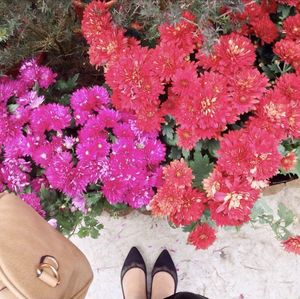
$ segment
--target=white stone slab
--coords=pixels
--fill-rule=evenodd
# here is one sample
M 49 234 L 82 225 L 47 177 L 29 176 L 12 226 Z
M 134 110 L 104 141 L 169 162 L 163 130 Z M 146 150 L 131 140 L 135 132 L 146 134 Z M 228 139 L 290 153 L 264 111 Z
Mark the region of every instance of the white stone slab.
M 178 229 L 172 229 L 164 219 L 155 219 L 137 212 L 135 212 L 127 216 L 112 220 L 106 213 L 100 218 L 105 227 L 99 239 L 95 240 L 87 238 L 83 239 L 73 238 L 72 240 L 87 256 L 92 266 L 94 273 L 94 280 L 86 299 L 122 299 L 120 284 L 120 272 L 124 259 L 132 246 L 137 246 L 143 254 L 149 270 L 162 249 L 166 248 L 170 251 L 178 269 L 179 281 L 178 290 L 196 292 L 213 299 L 300 299 L 300 257 L 286 252 L 282 249 L 280 244 L 275 238 L 273 233 L 267 226 L 257 225 L 254 230 L 250 225 L 244 225 L 240 232 L 219 230 L 217 242 L 206 251 L 196 250 L 191 246 L 186 244 L 187 234 Z M 277 194 L 265 197 L 270 204 L 275 207 L 280 201 L 297 210 L 297 215 L 300 216 L 300 189 L 292 188 L 286 188 Z M 300 233 L 300 227 L 299 223 L 294 226 L 294 231 Z

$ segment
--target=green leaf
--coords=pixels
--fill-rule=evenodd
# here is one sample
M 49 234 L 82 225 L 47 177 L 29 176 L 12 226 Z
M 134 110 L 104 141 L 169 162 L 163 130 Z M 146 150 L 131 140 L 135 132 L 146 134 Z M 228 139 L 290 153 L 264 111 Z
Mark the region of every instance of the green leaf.
M 79 72 L 72 77 L 67 80 L 68 81 L 62 80 L 58 80 L 55 85 L 55 88 L 60 91 L 66 91 L 64 92 L 72 91 L 77 85 L 77 81 L 79 77 Z
M 279 5 L 277 11 L 280 15 L 281 13 L 281 15 L 280 19 L 283 20 L 289 16 L 291 11 L 291 7 L 287 5 Z
M 219 141 L 215 139 L 210 139 L 212 140 L 209 140 L 207 144 L 207 148 L 211 156 L 216 157 L 217 157 L 217 152 L 220 147 L 220 145 Z
M 185 160 L 188 160 L 190 156 L 190 151 L 183 149 L 182 150 L 182 154 Z
M 263 216 L 267 216 L 269 214 L 273 214 L 273 210 L 271 209 L 263 198 L 257 200 L 253 207 L 251 211 L 251 216 L 250 216 L 252 221 L 258 221 L 258 218 Z
M 163 127 L 162 132 L 163 136 L 165 136 L 169 139 L 173 140 L 174 136 L 174 130 L 169 124 L 164 126 Z
M 189 225 L 185 226 L 182 227 L 182 231 L 185 232 L 190 232 L 194 230 L 194 229 L 198 224 L 198 222 L 193 222 Z
M 278 216 L 282 219 L 284 220 L 285 226 L 286 227 L 293 223 L 294 217 L 295 216 L 292 210 L 287 209 L 285 205 L 283 203 L 279 203 L 278 206 Z
M 206 155 L 202 156 L 201 152 L 195 150 L 194 155 L 194 160 L 189 161 L 189 166 L 192 168 L 195 178 L 193 182 L 193 186 L 197 188 L 202 188 L 202 179 L 207 178 L 209 174 L 212 170 L 214 166 L 214 164 L 210 162 L 209 157 Z
M 85 197 L 87 201 L 87 205 L 90 207 L 93 205 L 97 204 L 97 203 L 101 200 L 102 194 L 101 192 L 97 192 L 95 193 L 91 193 L 85 194 Z
M 168 157 L 173 160 L 177 160 L 181 158 L 181 153 L 182 155 L 181 149 L 176 146 L 173 146 L 171 149 L 171 151 Z
M 77 233 L 77 235 L 81 238 L 83 238 L 89 236 L 89 231 L 87 227 L 81 227 Z
M 286 154 L 286 150 L 284 146 L 285 145 L 279 144 L 278 148 L 277 148 L 279 153 L 283 156 L 287 155 Z
M 9 104 L 8 106 L 8 110 L 10 113 L 14 113 L 15 111 L 19 106 L 19 104 Z

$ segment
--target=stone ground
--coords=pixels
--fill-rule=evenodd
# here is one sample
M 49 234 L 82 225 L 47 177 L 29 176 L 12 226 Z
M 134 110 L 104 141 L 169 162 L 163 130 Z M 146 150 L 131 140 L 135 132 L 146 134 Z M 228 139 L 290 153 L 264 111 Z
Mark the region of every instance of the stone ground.
M 172 229 L 164 219 L 154 219 L 146 215 L 136 212 L 124 217 L 113 219 L 106 215 L 100 217 L 105 227 L 98 240 L 73 238 L 72 240 L 87 256 L 92 266 L 94 273 L 94 280 L 86 299 L 122 299 L 121 289 L 119 283 L 120 270 L 125 257 L 132 246 L 137 246 L 144 256 L 148 269 L 151 269 L 153 263 L 162 249 L 166 248 L 171 252 L 178 271 L 179 279 L 178 290 L 196 292 L 213 299 L 300 299 L 300 256 L 285 252 L 269 227 L 262 225 L 255 225 L 254 230 L 251 225 L 244 225 L 240 232 L 219 230 L 217 242 L 206 251 L 197 251 L 191 246 L 186 244 L 187 235 L 179 229 Z M 300 220 L 300 189 L 290 185 L 273 195 L 265 195 L 264 199 L 274 208 L 281 201 L 295 210 Z M 299 222 L 293 226 L 293 231 L 300 234 L 300 226 Z

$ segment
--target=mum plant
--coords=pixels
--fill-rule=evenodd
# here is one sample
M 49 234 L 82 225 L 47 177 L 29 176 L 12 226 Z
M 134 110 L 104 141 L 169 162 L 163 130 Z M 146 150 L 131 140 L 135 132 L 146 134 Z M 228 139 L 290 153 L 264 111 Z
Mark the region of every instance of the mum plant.
M 131 35 L 128 29 L 116 25 L 110 12 L 102 1 L 93 1 L 85 10 L 82 25 L 83 33 L 89 45 L 90 62 L 98 68 L 104 66 L 106 83 L 112 91 L 112 102 L 117 110 L 133 113 L 137 119 L 137 124 L 140 129 L 151 132 L 161 131 L 162 138 L 167 145 L 168 163 L 163 169 L 163 182 L 148 206 L 154 215 L 164 215 L 176 226 L 182 226 L 190 232 L 189 241 L 199 248 L 206 248 L 215 240 L 214 229 L 205 223 L 220 226 L 239 226 L 251 220 L 251 212 L 263 188 L 269 185 L 272 177 L 279 173 L 299 173 L 298 150 L 300 131 L 299 83 L 297 50 L 299 22 L 298 3 L 293 1 L 243 1 L 244 8 L 242 12 L 223 6 L 221 14 L 237 25 L 233 32 L 220 34 L 217 42 L 208 49 L 203 29 L 214 26 L 213 22 L 203 24 L 184 4 L 177 21 L 170 19 L 157 25 L 158 36 L 154 44 Z M 287 227 L 292 221 L 286 221 L 284 227 L 273 228 L 279 238 L 287 241 L 283 244 L 291 244 Z M 290 250 L 299 253 L 299 237 L 294 237 Z

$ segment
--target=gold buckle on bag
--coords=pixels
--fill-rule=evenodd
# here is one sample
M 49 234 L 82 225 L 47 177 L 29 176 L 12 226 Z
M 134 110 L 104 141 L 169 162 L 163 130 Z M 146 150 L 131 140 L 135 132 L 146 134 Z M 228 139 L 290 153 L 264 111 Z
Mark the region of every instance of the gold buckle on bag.
M 52 256 L 48 255 L 46 255 L 41 258 L 40 263 L 36 270 L 37 276 L 40 279 L 45 283 L 52 287 L 55 287 L 60 284 L 60 275 L 58 269 L 59 271 L 59 264 L 57 260 Z

